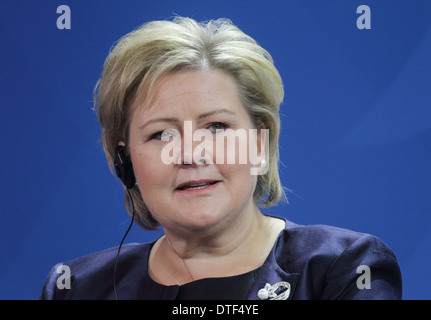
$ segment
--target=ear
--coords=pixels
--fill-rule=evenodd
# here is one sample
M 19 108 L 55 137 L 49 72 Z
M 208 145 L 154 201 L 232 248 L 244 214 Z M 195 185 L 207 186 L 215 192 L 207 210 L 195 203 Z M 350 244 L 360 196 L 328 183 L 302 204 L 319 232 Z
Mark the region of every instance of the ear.
M 117 175 L 121 180 L 125 186 L 129 189 L 133 188 L 135 186 L 136 182 L 132 163 L 129 157 L 124 152 L 125 147 L 124 143 L 119 142 L 116 148 L 114 161 L 114 165 Z
M 262 126 L 257 130 L 255 144 L 256 142 L 255 149 L 255 155 L 252 164 L 256 165 L 256 167 L 252 167 L 249 172 L 253 175 L 263 175 L 267 173 L 269 166 L 269 129 L 266 129 L 262 123 Z M 249 143 L 253 143 L 250 138 Z
M 120 149 L 122 148 L 120 148 L 121 146 L 124 150 L 124 147 L 127 145 L 121 140 L 120 140 L 115 147 L 113 153 L 113 158 L 112 158 L 114 165 L 116 160 L 117 162 L 118 158 L 117 160 L 117 154 Z
M 119 147 L 123 147 L 123 149 L 126 145 L 124 141 L 120 140 L 115 147 L 114 150 L 113 160 L 115 160 L 115 159 L 117 155 L 117 153 L 119 149 Z
M 269 129 L 266 129 L 264 124 L 262 122 L 260 129 L 258 129 L 257 136 L 257 153 L 260 158 L 265 160 L 268 161 L 269 151 Z

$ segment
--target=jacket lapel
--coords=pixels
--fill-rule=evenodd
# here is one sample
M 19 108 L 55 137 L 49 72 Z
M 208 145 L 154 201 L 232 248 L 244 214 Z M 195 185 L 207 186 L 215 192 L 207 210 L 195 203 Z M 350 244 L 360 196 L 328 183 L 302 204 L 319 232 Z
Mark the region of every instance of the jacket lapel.
M 276 249 L 277 245 L 275 245 L 265 262 L 262 266 L 257 274 L 254 282 L 247 296 L 246 300 L 259 300 L 258 294 L 259 290 L 263 289 L 268 282 L 271 286 L 281 282 L 288 282 L 290 285 L 290 293 L 286 300 L 290 300 L 294 294 L 297 282 L 300 275 L 299 273 L 288 273 L 283 270 L 277 262 L 276 255 Z

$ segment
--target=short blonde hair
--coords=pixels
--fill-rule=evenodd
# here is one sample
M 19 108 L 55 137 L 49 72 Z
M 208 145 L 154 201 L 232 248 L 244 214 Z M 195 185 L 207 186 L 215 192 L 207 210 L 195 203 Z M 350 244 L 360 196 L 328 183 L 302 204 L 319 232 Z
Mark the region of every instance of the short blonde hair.
M 221 70 L 232 76 L 237 85 L 241 100 L 256 128 L 269 129 L 269 145 L 268 170 L 265 175 L 259 175 L 254 194 L 254 201 L 261 207 L 273 206 L 285 195 L 280 181 L 278 169 L 279 154 L 278 143 L 280 128 L 279 108 L 284 96 L 284 92 L 281 78 L 273 62 L 271 55 L 249 36 L 244 33 L 228 19 L 218 19 L 200 23 L 190 18 L 177 17 L 170 21 L 153 21 L 145 24 L 121 38 L 111 51 L 104 64 L 102 75 L 94 90 L 95 106 L 102 129 L 101 139 L 112 173 L 115 149 L 120 141 L 128 143 L 130 115 L 137 98 L 148 97 L 155 82 L 167 73 L 189 69 L 210 69 Z M 130 214 L 135 210 L 137 222 L 146 229 L 156 229 L 159 225 L 147 208 L 139 191 L 140 187 L 136 186 L 130 190 L 134 206 L 132 207 L 127 191 L 125 194 L 126 209 Z

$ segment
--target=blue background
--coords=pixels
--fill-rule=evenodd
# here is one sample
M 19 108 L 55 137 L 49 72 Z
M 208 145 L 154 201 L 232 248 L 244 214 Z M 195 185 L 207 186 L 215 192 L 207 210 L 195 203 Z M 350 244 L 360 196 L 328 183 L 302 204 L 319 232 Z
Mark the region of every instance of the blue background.
M 280 142 L 282 183 L 292 191 L 288 194 L 290 202 L 266 211 L 301 224 L 327 224 L 377 235 L 395 251 L 402 269 L 405 299 L 431 299 L 431 214 L 431 1 L 360 0 L 274 1 L 37 1 L 0 0 L 0 67 L 1 145 L 0 260 L 0 299 L 33 299 L 38 296 L 48 271 L 56 263 L 118 245 L 129 224 L 129 218 L 124 208 L 122 184 L 109 172 L 99 139 L 100 129 L 93 111 L 92 92 L 110 48 L 117 39 L 147 21 L 180 15 L 202 20 L 223 17 L 229 18 L 271 53 L 284 80 L 286 95 L 281 109 L 282 127 Z M 57 6 L 67 4 L 71 10 L 71 30 L 60 30 L 56 28 Z M 366 3 L 371 9 L 371 30 L 358 30 L 356 7 Z M 161 233 L 146 231 L 135 225 L 126 242 L 147 242 Z

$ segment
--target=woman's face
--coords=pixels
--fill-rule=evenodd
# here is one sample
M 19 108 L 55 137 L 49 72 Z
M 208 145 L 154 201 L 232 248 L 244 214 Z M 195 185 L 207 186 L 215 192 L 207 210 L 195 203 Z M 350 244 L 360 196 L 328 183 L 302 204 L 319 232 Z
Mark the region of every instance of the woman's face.
M 221 142 L 216 143 L 216 129 L 243 129 L 247 132 L 254 127 L 240 100 L 234 80 L 228 75 L 220 71 L 212 70 L 198 71 L 194 70 L 177 72 L 169 74 L 157 82 L 147 105 L 135 105 L 131 117 L 129 137 L 131 157 L 137 182 L 145 203 L 152 214 L 166 230 L 204 231 L 219 227 L 227 226 L 236 218 L 251 211 L 256 207 L 253 200 L 253 194 L 257 181 L 256 176 L 250 174 L 251 164 L 238 161 L 239 142 L 235 147 L 235 160 L 233 165 L 225 159 L 233 149 L 219 147 Z M 204 129 L 212 135 L 213 149 L 206 149 L 203 157 L 205 164 L 193 158 L 192 152 L 203 141 L 210 140 L 193 141 L 191 136 L 185 133 L 190 129 L 194 132 L 199 129 Z M 178 160 L 166 165 L 166 151 L 169 146 L 170 156 L 175 154 L 172 147 L 173 141 L 177 141 L 175 148 Z M 224 163 L 220 163 L 220 158 L 215 157 L 224 151 Z M 167 140 L 165 137 L 176 132 L 180 134 Z M 261 146 L 254 144 L 259 152 Z

